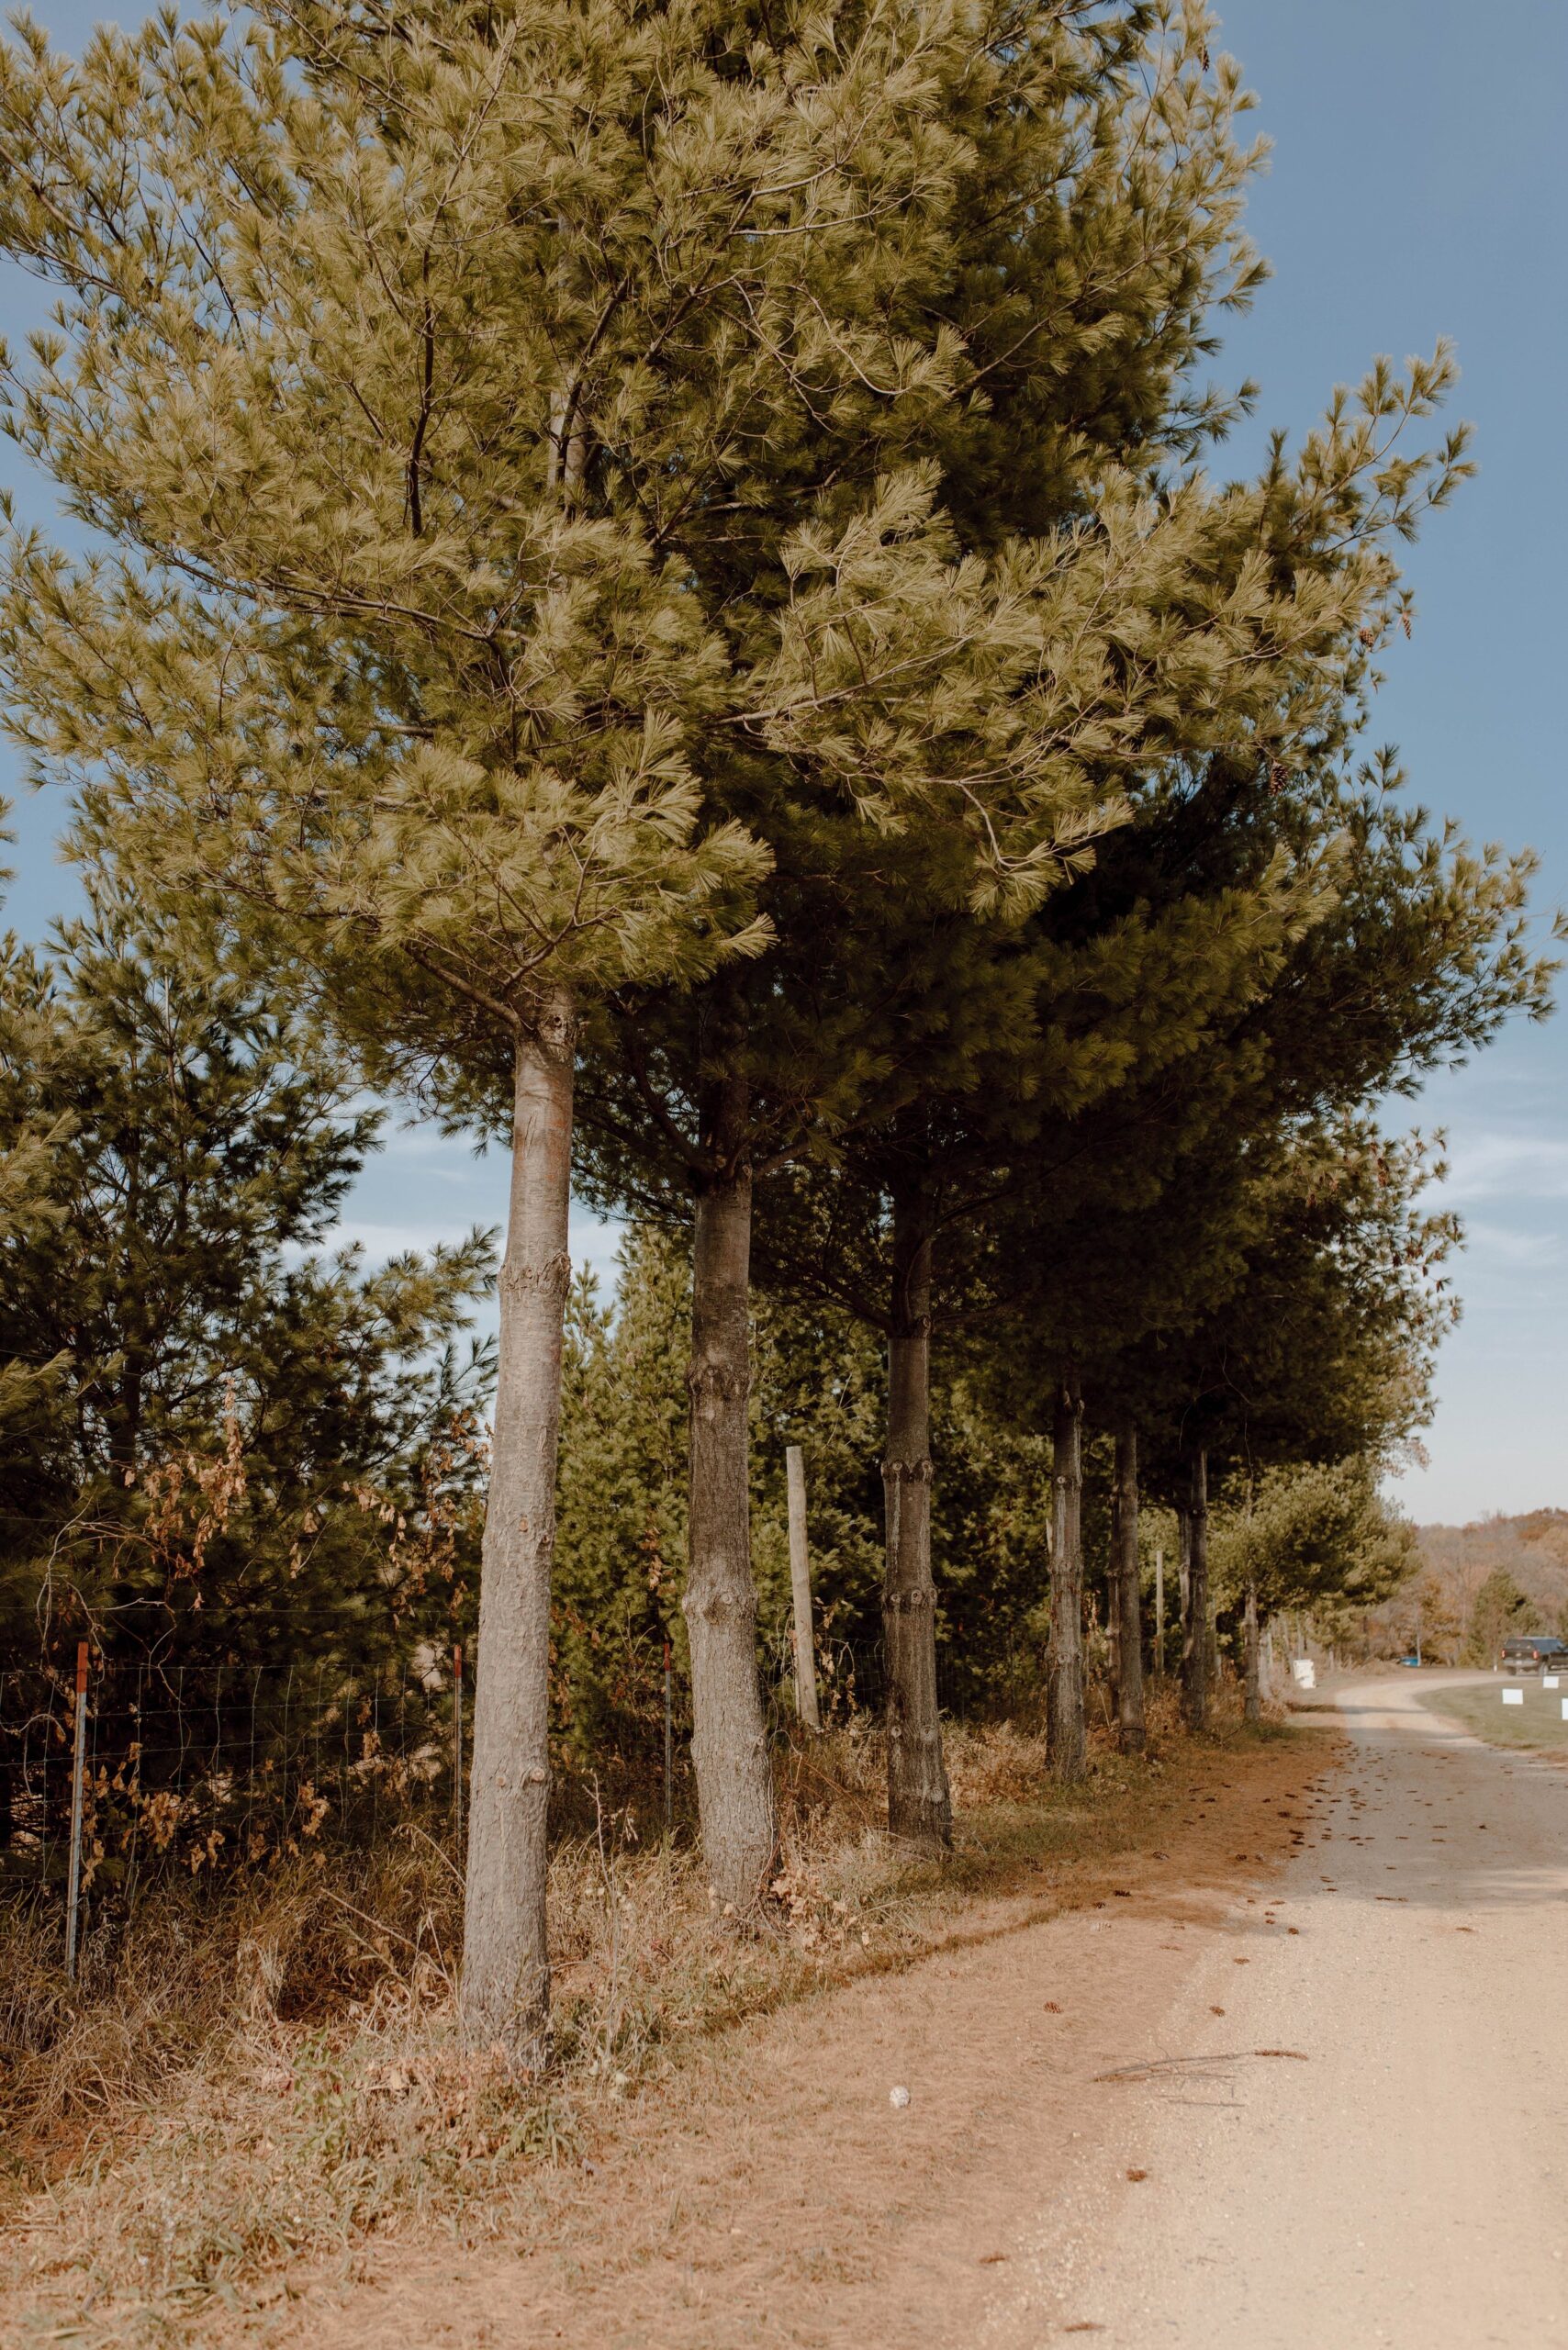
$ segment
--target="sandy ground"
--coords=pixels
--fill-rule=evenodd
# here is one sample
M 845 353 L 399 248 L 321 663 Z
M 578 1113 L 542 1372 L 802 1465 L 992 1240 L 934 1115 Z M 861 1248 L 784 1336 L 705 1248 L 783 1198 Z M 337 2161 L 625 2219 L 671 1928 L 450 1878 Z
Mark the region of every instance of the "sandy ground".
M 1047 2210 L 976 2333 L 975 2350 L 1030 2350 L 1075 2322 L 1129 2350 L 1327 2350 L 1376 2344 L 1411 2350 L 1568 2344 L 1568 2102 L 1560 2054 L 1568 2028 L 1568 1774 L 1560 1766 L 1484 1746 L 1421 1708 L 1409 1676 L 1342 1690 L 1338 1707 L 1354 1740 L 1353 1757 L 1244 1952 L 1226 1934 L 1212 1938 L 1159 2033 L 1162 2066 L 1102 2091 L 1122 2098 L 1113 2151 Z

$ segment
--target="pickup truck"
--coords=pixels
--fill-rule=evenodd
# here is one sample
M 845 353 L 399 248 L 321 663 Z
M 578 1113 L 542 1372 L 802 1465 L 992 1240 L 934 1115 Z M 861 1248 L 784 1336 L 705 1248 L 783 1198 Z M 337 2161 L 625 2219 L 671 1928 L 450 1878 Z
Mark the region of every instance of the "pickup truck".
M 1535 1635 L 1509 1639 L 1503 1644 L 1502 1663 L 1504 1673 L 1519 1674 L 1533 1673 L 1568 1673 L 1568 1642 L 1555 1636 Z

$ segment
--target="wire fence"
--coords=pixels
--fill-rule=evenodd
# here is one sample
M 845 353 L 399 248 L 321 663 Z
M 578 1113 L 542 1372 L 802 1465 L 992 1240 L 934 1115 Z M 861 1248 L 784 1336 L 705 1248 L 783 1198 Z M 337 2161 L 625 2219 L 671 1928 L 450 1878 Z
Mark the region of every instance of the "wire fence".
M 265 1865 L 278 1857 L 336 1840 L 365 1841 L 410 1810 L 455 1836 L 462 1821 L 465 1666 L 460 1648 L 352 1673 L 326 1661 L 271 1668 L 84 1660 L 78 1675 L 52 1663 L 0 1672 L 0 1874 L 8 1884 L 69 1885 L 73 1844 L 79 1850 L 81 1891 L 121 1886 L 129 1898 L 150 1874 L 181 1870 L 194 1875 Z
M 420 1639 L 403 1652 L 347 1665 L 340 1654 L 268 1662 L 160 1661 L 148 1655 L 105 1656 L 80 1643 L 73 1673 L 64 1653 L 0 1669 L 0 1891 L 36 1895 L 59 1911 L 68 1973 L 73 1973 L 80 1928 L 107 1908 L 128 1920 L 148 1886 L 175 1874 L 212 1886 L 302 1854 L 366 1847 L 412 1822 L 462 1861 L 476 1651 Z M 660 1816 L 666 1836 L 694 1824 L 689 1687 L 668 1639 L 633 1642 L 617 1728 L 620 1760 L 648 1827 Z M 881 1639 L 844 1640 L 819 1632 L 813 1640 L 823 1727 L 841 1728 L 878 1717 L 885 1694 Z M 793 1638 L 782 1624 L 765 1637 L 759 1660 L 771 1732 L 786 1736 L 796 1718 Z M 561 1823 L 569 1826 L 583 1764 L 562 1747 Z M 939 1652 L 938 1699 L 946 1711 L 956 1695 L 946 1651 Z M 593 1802 L 599 1803 L 599 1770 L 611 1757 L 594 1757 Z

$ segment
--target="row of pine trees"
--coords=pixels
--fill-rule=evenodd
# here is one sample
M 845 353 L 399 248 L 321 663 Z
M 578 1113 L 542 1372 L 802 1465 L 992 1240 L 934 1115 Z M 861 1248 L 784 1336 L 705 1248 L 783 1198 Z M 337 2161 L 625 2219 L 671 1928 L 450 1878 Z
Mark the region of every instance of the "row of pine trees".
M 839 1315 L 879 1342 L 890 1825 L 938 1849 L 950 1832 L 935 1666 L 931 1383 L 934 1340 L 1005 1427 L 1051 1444 L 1049 1718 L 1058 1769 L 1084 1768 L 1081 1465 L 1085 1425 L 1114 1447 L 1124 1726 L 1137 1734 L 1137 1494 L 1149 1479 L 1189 1516 L 1193 1622 L 1205 1625 L 1207 1483 L 1216 1466 L 1382 1460 L 1421 1420 L 1452 1226 L 1420 1205 L 1424 1147 L 1386 1136 L 1379 1105 L 1548 999 L 1524 930 L 1529 859 L 1473 851 L 1405 797 L 1394 755 L 1362 747 L 1383 649 L 1414 621 L 1394 554 L 1467 471 L 1463 431 L 1425 431 L 1454 378 L 1449 352 L 1372 373 L 1249 478 L 1215 470 L 1253 387 L 1212 388 L 1202 371 L 1263 273 L 1244 232 L 1246 95 L 1200 0 L 903 0 L 894 10 L 684 0 L 268 0 L 95 37 L 78 63 L 24 25 L 4 54 L 0 246 L 52 290 L 51 321 L 5 376 L 6 429 L 61 488 L 71 531 L 6 531 L 0 650 L 13 726 L 40 778 L 74 786 L 73 845 L 100 893 L 177 955 L 303 1023 L 360 1082 L 511 1152 L 480 1609 L 464 1995 L 470 2029 L 527 2058 L 546 2032 L 551 1608 L 571 1192 L 685 1241 L 690 1279 L 683 1604 L 702 1851 L 722 1908 L 752 1907 L 776 1845 L 750 1538 L 752 1290 Z M 1189 1715 L 1204 1718 L 1207 1639 L 1187 1647 Z

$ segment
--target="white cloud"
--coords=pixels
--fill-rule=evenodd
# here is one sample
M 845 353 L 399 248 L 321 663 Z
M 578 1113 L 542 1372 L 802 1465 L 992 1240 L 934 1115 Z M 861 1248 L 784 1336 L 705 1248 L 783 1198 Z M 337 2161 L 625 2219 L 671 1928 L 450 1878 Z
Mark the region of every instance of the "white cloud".
M 1488 1256 L 1509 1266 L 1545 1268 L 1561 1264 L 1562 1256 L 1560 1236 L 1554 1232 L 1530 1232 L 1489 1220 L 1471 1219 L 1465 1224 L 1468 1251 L 1476 1256 Z
M 1568 1199 L 1568 1136 L 1493 1133 L 1451 1138 L 1449 1149 L 1449 1173 L 1443 1188 L 1446 1197 L 1454 1202 L 1508 1197 L 1522 1199 Z

